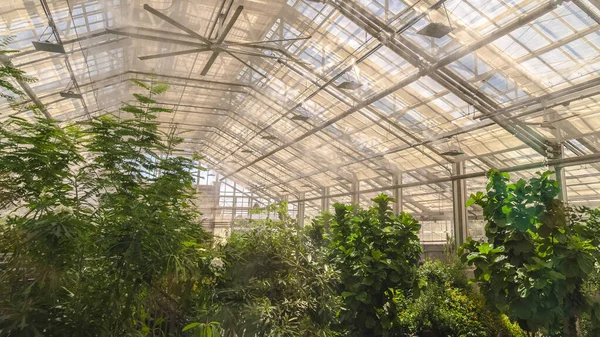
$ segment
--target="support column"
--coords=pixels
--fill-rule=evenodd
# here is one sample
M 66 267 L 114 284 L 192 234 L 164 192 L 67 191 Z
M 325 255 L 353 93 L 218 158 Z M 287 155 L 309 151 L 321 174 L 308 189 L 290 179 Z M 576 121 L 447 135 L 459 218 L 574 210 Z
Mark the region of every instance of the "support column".
M 235 222 L 237 210 L 236 204 L 237 206 L 237 183 L 234 182 L 233 185 L 233 199 L 231 220 L 230 227 L 231 232 L 232 234 L 235 229 Z
M 329 191 L 330 191 L 329 187 L 325 187 L 321 189 L 322 198 L 321 201 L 321 212 L 329 211 Z
M 212 206 L 212 226 L 211 230 L 213 235 L 215 234 L 216 222 L 219 203 L 220 195 L 220 184 L 221 184 L 217 179 L 213 184 Z
M 403 193 L 402 188 L 394 188 L 393 192 L 393 196 L 396 201 L 392 205 L 394 213 L 398 214 L 402 212 L 403 212 Z M 392 185 L 401 185 L 402 183 L 402 173 L 394 173 L 392 177 Z
M 354 179 L 351 183 L 351 193 L 352 191 L 351 200 L 351 204 L 354 205 L 359 205 L 360 203 L 360 196 L 359 191 L 360 187 L 360 183 L 358 180 Z
M 453 196 L 453 235 L 455 242 L 457 248 L 465 242 L 467 237 L 467 223 L 468 219 L 467 214 L 467 210 L 465 205 L 467 200 L 466 185 L 465 179 L 452 180 Z M 452 175 L 457 176 L 465 173 L 464 161 L 454 162 L 452 168 Z
M 559 166 L 555 166 L 555 169 L 556 179 L 559 185 L 560 191 L 558 196 L 559 200 L 563 201 L 564 203 L 568 202 L 567 188 L 566 181 L 565 172 L 564 168 L 563 168 Z
M 557 141 L 546 144 L 546 155 L 549 160 L 560 160 L 564 158 L 564 145 L 562 141 L 562 134 L 560 129 L 556 128 L 551 131 Z M 555 178 L 559 186 L 560 191 L 558 195 L 558 199 L 566 203 L 568 201 L 566 180 L 564 167 L 557 165 L 552 168 L 555 172 Z M 560 119 L 560 116 L 554 111 L 544 116 L 544 120 L 551 123 Z M 546 101 L 542 101 L 542 105 L 545 107 L 548 103 Z
M 568 201 L 566 180 L 565 169 L 559 165 L 557 165 L 552 168 L 555 172 L 555 179 L 559 185 L 560 191 L 558 195 L 558 199 L 564 202 Z M 548 146 L 548 159 L 553 160 L 559 160 L 564 158 L 564 146 L 561 142 L 557 144 L 553 144 Z
M 297 207 L 297 223 L 299 228 L 303 228 L 304 227 L 305 209 L 305 201 L 303 200 L 305 197 L 305 193 L 301 192 L 298 196 L 299 201 Z

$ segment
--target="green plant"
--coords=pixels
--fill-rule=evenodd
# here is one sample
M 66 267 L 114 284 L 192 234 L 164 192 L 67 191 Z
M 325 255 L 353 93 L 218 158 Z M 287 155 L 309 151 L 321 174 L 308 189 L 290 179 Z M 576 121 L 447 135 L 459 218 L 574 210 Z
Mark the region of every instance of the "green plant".
M 192 337 L 218 337 L 222 336 L 222 330 L 219 323 L 217 322 L 201 323 L 195 322 L 189 324 L 182 329 L 183 332 L 189 331 L 193 331 Z
M 29 76 L 23 71 L 13 66 L 10 62 L 8 55 L 12 53 L 16 53 L 18 51 L 6 49 L 8 45 L 14 41 L 14 37 L 5 37 L 0 40 L 0 97 L 4 98 L 11 102 L 15 100 L 18 97 L 24 94 L 18 87 L 14 85 L 13 80 L 28 83 L 35 82 L 35 79 Z
M 576 321 L 581 314 L 589 310 L 589 303 L 583 291 L 583 286 L 593 270 L 598 257 L 597 235 L 596 228 L 575 214 L 568 216 L 570 212 L 556 197 L 559 191 L 557 182 L 550 179 L 551 172 L 539 173 L 539 176 L 528 181 L 520 180 L 513 184 L 509 183 L 509 174 L 491 171 L 487 174 L 490 180 L 486 193 L 479 192 L 471 197 L 467 205 L 476 204 L 482 207 L 486 223 L 485 229 L 487 242 L 478 242 L 470 240 L 461 248 L 463 260 L 475 266 L 475 281 L 479 283 L 488 303 L 518 322 L 522 328 L 532 332 L 540 331 L 547 334 L 562 333 L 565 337 L 576 336 Z
M 314 246 L 320 248 L 324 248 L 328 243 L 328 238 L 327 238 L 333 218 L 332 214 L 328 212 L 323 212 L 323 213 L 315 217 L 312 221 L 310 225 L 306 226 L 304 231 L 309 238 Z
M 335 271 L 329 264 L 323 252 L 312 244 L 311 240 L 295 228 L 295 221 L 282 213 L 279 220 L 268 219 L 243 232 L 234 232 L 222 249 L 226 268 L 217 285 L 215 297 L 216 314 L 210 318 L 221 322 L 224 329 L 229 332 L 235 331 L 238 335 L 283 337 L 288 336 L 333 336 L 337 334 L 332 328 L 340 308 L 340 299 L 335 294 L 334 287 L 338 279 Z
M 398 313 L 397 300 L 400 296 L 407 295 L 415 280 L 421 249 L 417 235 L 420 225 L 413 217 L 405 213 L 395 215 L 389 205 L 394 200 L 382 194 L 374 199 L 374 207 L 364 210 L 354 206 L 334 205 L 335 213 L 329 237 L 330 243 L 330 257 L 341 273 L 340 292 L 344 299 L 346 310 L 342 312 L 342 324 L 349 328 L 351 336 L 382 336 L 393 335 L 394 322 Z
M 468 286 L 464 266 L 460 264 L 446 264 L 439 261 L 427 261 L 418 269 L 418 291 L 414 297 L 403 298 L 400 305 L 401 309 L 398 316 L 398 328 L 404 336 L 424 334 L 427 330 L 435 336 L 494 337 L 498 336 L 507 337 L 521 337 L 516 329 L 510 327 L 510 321 L 506 321 L 486 308 L 481 298 Z
M 154 97 L 163 93 L 168 87 L 163 83 L 148 84 L 133 81 L 147 93 L 134 95 L 138 104 L 124 105 L 120 119 L 112 115 L 102 115 L 78 126 L 61 127 L 57 122 L 34 115 L 32 120 L 11 117 L 0 125 L 0 202 L 6 212 L 0 228 L 0 252 L 4 261 L 0 276 L 0 334 L 11 336 L 110 336 L 164 334 L 168 331 L 180 331 L 189 314 L 196 310 L 190 299 L 202 292 L 197 285 L 208 282 L 215 277 L 209 265 L 212 258 L 210 236 L 202 230 L 199 215 L 192 202 L 193 194 L 191 170 L 196 167 L 192 158 L 173 156 L 173 149 L 180 140 L 172 133 L 164 134 L 158 129 L 157 114 L 171 112 L 157 104 Z

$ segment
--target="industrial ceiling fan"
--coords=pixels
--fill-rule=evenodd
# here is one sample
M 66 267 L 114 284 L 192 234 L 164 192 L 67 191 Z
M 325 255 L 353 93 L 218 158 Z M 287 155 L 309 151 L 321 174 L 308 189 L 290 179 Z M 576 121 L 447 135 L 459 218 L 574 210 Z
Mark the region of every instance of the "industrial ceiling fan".
M 209 39 L 197 33 L 163 13 L 146 4 L 142 7 L 150 13 L 186 33 L 187 36 L 199 40 L 198 44 L 183 40 L 179 41 L 175 39 L 162 39 L 166 42 L 196 47 L 195 48 L 186 50 L 152 55 L 148 55 L 139 57 L 140 60 L 144 60 L 161 58 L 194 53 L 213 52 L 201 72 L 203 76 L 207 75 L 220 53 L 225 53 L 237 60 L 263 77 L 266 77 L 260 71 L 242 59 L 237 55 L 256 56 L 266 58 L 281 59 L 281 57 L 273 55 L 269 55 L 259 52 L 250 50 L 265 50 L 278 51 L 279 49 L 275 46 L 269 46 L 268 43 L 276 43 L 310 39 L 312 36 L 293 38 L 262 41 L 225 41 L 226 38 L 240 16 L 244 8 L 243 6 L 238 6 L 233 14 L 216 39 Z M 134 34 L 125 32 L 118 30 L 106 30 L 114 34 L 157 40 L 156 37 L 140 34 Z M 224 22 L 224 14 L 219 21 Z

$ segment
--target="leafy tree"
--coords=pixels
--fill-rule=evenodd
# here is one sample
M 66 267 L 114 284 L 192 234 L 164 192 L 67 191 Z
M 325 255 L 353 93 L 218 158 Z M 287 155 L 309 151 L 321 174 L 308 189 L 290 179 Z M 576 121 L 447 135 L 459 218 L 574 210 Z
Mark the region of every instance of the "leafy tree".
M 526 330 L 533 332 L 540 331 L 547 334 L 562 333 L 564 337 L 577 336 L 576 321 L 581 314 L 589 311 L 591 303 L 584 293 L 583 288 L 594 268 L 599 256 L 597 223 L 586 221 L 574 210 L 566 209 L 563 203 L 556 198 L 560 189 L 556 181 L 550 179 L 551 172 L 538 173 L 538 177 L 526 181 L 522 179 L 515 183 L 509 183 L 509 174 L 491 171 L 487 174 L 490 180 L 486 193 L 479 192 L 471 197 L 467 205 L 476 204 L 482 207 L 486 223 L 485 229 L 487 242 L 470 240 L 461 248 L 463 260 L 475 266 L 475 281 L 479 283 L 488 302 L 498 310 L 506 313 Z
M 398 314 L 398 300 L 408 294 L 414 283 L 421 249 L 417 233 L 421 226 L 413 217 L 405 213 L 395 215 L 389 205 L 394 200 L 382 194 L 374 199 L 374 206 L 366 210 L 353 206 L 334 204 L 335 213 L 329 237 L 330 245 L 330 257 L 341 273 L 340 291 L 344 299 L 346 310 L 342 312 L 342 324 L 348 328 L 350 336 L 392 336 L 397 335 L 393 328 Z
M 238 335 L 284 337 L 289 336 L 333 336 L 337 335 L 333 328 L 341 303 L 334 290 L 338 277 L 323 251 L 316 246 L 304 232 L 297 229 L 295 221 L 287 215 L 287 203 L 282 206 L 267 207 L 266 211 L 279 209 L 279 220 L 268 219 L 254 224 L 250 229 L 242 232 L 234 232 L 222 248 L 223 256 L 226 266 L 216 288 L 215 304 L 218 309 L 211 319 L 221 322 L 223 328 L 231 334 L 235 331 Z
M 61 129 L 56 122 L 37 117 L 32 121 L 14 117 L 0 124 L 0 205 L 3 211 L 0 229 L 0 257 L 5 264 L 0 272 L 0 315 L 0 332 L 13 331 L 10 335 L 39 336 L 44 331 L 61 324 L 64 309 L 60 304 L 69 299 L 69 292 L 65 290 L 75 282 L 70 273 L 80 261 L 89 226 L 86 198 L 79 189 L 83 175 L 76 169 L 84 161 L 76 144 L 79 134 L 74 128 Z
M 17 336 L 108 336 L 143 335 L 173 331 L 180 333 L 195 305 L 191 299 L 199 284 L 215 277 L 209 267 L 211 259 L 210 238 L 202 229 L 198 213 L 193 205 L 192 170 L 194 163 L 192 159 L 171 155 L 180 138 L 158 131 L 157 113 L 171 111 L 158 105 L 154 97 L 167 90 L 166 84 L 134 82 L 147 92 L 134 95 L 138 103 L 122 107 L 123 118 L 105 114 L 77 127 L 62 127 L 55 121 L 36 116 L 30 121 L 14 117 L 0 124 L 0 203 L 8 213 L 0 224 L 0 248 L 5 264 L 0 276 L 0 335 Z

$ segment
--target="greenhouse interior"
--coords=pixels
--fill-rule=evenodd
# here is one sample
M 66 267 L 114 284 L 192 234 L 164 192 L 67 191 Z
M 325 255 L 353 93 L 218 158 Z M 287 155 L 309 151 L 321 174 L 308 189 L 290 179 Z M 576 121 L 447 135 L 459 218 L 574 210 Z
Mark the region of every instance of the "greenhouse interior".
M 600 0 L 0 0 L 0 337 L 20 336 L 382 337 L 600 337 Z

